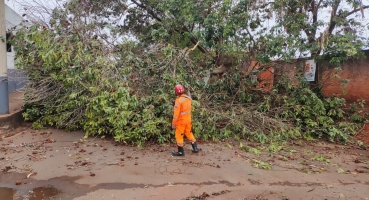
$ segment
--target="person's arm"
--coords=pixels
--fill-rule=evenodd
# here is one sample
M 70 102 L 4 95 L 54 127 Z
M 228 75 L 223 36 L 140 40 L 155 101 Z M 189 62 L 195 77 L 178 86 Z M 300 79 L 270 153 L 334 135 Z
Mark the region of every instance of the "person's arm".
M 174 107 L 174 111 L 172 123 L 172 127 L 174 130 L 177 123 L 179 117 L 180 111 L 180 104 L 176 99 Z

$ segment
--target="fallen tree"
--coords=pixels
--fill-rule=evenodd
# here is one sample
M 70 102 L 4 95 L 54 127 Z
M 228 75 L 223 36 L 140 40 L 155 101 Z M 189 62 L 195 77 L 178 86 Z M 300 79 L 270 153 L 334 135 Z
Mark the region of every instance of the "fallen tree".
M 49 125 L 70 130 L 83 129 L 87 135 L 112 136 L 118 141 L 141 145 L 149 141 L 164 143 L 173 139 L 170 125 L 172 114 L 172 104 L 175 97 L 172 91 L 175 84 L 180 83 L 186 87 L 193 97 L 194 111 L 194 133 L 199 138 L 216 140 L 232 137 L 238 139 L 245 139 L 261 142 L 299 138 L 323 137 L 333 141 L 347 141 L 350 135 L 354 134 L 357 126 L 349 122 L 348 115 L 341 109 L 345 104 L 344 100 L 339 98 L 324 98 L 311 90 L 302 78 L 298 87 L 293 87 L 288 79 L 281 80 L 268 95 L 256 90 L 252 90 L 253 84 L 249 74 L 240 73 L 240 60 L 255 56 L 254 52 L 233 47 L 239 42 L 232 43 L 232 37 L 239 36 L 236 31 L 224 38 L 224 32 L 218 32 L 225 22 L 215 23 L 204 29 L 193 26 L 206 33 L 215 28 L 219 29 L 215 36 L 206 41 L 201 39 L 193 40 L 195 35 L 182 32 L 186 29 L 168 31 L 162 27 L 169 27 L 171 16 L 159 26 L 152 24 L 142 28 L 145 23 L 132 26 L 130 32 L 144 34 L 137 35 L 138 41 L 125 39 L 116 25 L 105 31 L 112 24 L 98 18 L 97 4 L 90 4 L 86 1 L 72 1 L 63 8 L 54 9 L 49 23 L 43 23 L 19 30 L 12 42 L 17 52 L 16 61 L 18 66 L 26 71 L 30 81 L 26 91 L 25 119 L 33 122 L 34 128 L 42 128 Z M 233 17 L 250 17 L 242 15 L 241 2 L 238 6 L 227 5 L 223 8 L 217 6 L 214 13 L 228 14 L 223 9 L 228 8 L 239 14 Z M 130 11 L 132 15 L 138 17 L 140 9 L 144 9 L 144 5 L 133 1 L 139 9 Z M 107 12 L 114 16 L 117 12 L 107 9 L 100 13 L 102 17 Z M 163 17 L 168 17 L 168 13 L 162 13 L 159 6 L 156 11 Z M 119 3 L 105 2 L 112 6 L 125 6 Z M 206 19 L 221 19 L 223 15 L 216 15 Z M 153 17 L 152 10 L 146 10 L 146 15 Z M 212 70 L 218 67 L 226 70 Z M 183 10 L 184 14 L 191 10 Z M 150 37 L 143 37 L 148 35 L 150 29 Z M 212 77 L 212 73 L 219 76 Z
M 24 116 L 26 120 L 33 121 L 34 128 L 42 128 L 49 125 L 70 130 L 81 129 L 86 130 L 86 135 L 113 136 L 116 140 L 132 144 L 142 144 L 149 141 L 166 142 L 173 138 L 170 128 L 172 112 L 172 103 L 175 97 L 172 90 L 175 83 L 182 83 L 188 88 L 194 99 L 194 131 L 198 138 L 215 140 L 230 137 L 247 139 L 262 142 L 268 142 L 275 140 L 317 136 L 346 141 L 350 135 L 355 133 L 355 125 L 342 121 L 345 116 L 341 108 L 345 100 L 337 98 L 326 99 L 320 98 L 308 88 L 303 80 L 298 88 L 292 87 L 287 79 L 276 86 L 271 94 L 266 95 L 258 91 L 248 89 L 253 85 L 248 77 L 235 72 L 222 74 L 221 79 L 204 80 L 205 76 L 202 69 L 196 67 L 189 55 L 189 48 L 181 49 L 162 44 L 153 45 L 144 49 L 132 41 L 117 45 L 117 51 L 105 51 L 104 46 L 94 37 L 81 36 L 79 32 L 69 32 L 65 35 L 60 35 L 55 31 L 33 25 L 29 30 L 23 29 L 15 37 L 14 43 L 18 50 L 17 63 L 21 63 L 29 78 L 29 84 L 26 91 L 26 102 Z

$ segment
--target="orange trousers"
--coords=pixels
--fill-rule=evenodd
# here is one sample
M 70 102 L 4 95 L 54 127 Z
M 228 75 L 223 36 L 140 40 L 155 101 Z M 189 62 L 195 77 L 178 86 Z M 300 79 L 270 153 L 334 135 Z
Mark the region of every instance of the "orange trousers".
M 196 142 L 196 140 L 191 130 L 192 130 L 192 124 L 183 124 L 179 125 L 176 125 L 175 134 L 175 138 L 178 146 L 183 147 L 184 145 L 184 136 L 185 134 L 186 138 L 192 142 Z

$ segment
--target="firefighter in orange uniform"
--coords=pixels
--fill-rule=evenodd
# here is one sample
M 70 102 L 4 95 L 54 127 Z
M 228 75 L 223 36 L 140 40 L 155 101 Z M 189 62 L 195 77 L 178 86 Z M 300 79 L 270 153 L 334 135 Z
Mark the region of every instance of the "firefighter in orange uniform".
M 183 86 L 179 84 L 175 86 L 174 90 L 177 96 L 176 100 L 175 101 L 173 118 L 172 123 L 172 129 L 175 129 L 175 138 L 177 143 L 178 149 L 178 151 L 173 151 L 172 154 L 174 156 L 184 156 L 184 148 L 183 150 L 184 142 L 184 134 L 187 138 L 187 139 L 191 141 L 193 152 L 196 153 L 199 151 L 197 147 L 196 140 L 191 130 L 192 130 L 192 125 L 191 114 L 192 106 L 191 104 L 192 100 L 188 95 L 184 94 L 184 88 Z

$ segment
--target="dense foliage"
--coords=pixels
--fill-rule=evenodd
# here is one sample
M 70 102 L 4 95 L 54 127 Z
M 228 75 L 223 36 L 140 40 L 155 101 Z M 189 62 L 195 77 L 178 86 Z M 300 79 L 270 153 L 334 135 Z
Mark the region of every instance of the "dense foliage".
M 49 125 L 70 130 L 81 129 L 86 130 L 86 135 L 112 136 L 118 141 L 141 145 L 149 141 L 164 143 L 173 139 L 173 132 L 170 128 L 174 98 L 173 88 L 176 83 L 182 83 L 193 96 L 193 130 L 197 138 L 217 140 L 225 138 L 245 139 L 261 142 L 299 138 L 323 137 L 333 141 L 337 140 L 346 141 L 355 131 L 356 125 L 347 121 L 360 121 L 360 116 L 353 118 L 342 110 L 345 100 L 338 98 L 324 98 L 311 90 L 307 83 L 299 77 L 299 86 L 293 87 L 290 80 L 285 77 L 275 85 L 270 94 L 253 89 L 253 81 L 247 73 L 241 73 L 249 59 L 257 58 L 267 63 L 271 57 L 283 55 L 282 59 L 288 60 L 296 56 L 296 52 L 308 52 L 317 59 L 324 59 L 334 63 L 339 63 L 350 57 L 358 57 L 365 41 L 349 32 L 324 35 L 326 43 L 322 43 L 322 37 L 316 37 L 318 27 L 324 24 L 316 18 L 310 24 L 309 6 L 315 6 L 313 11 L 337 5 L 330 1 L 320 1 L 321 7 L 314 1 L 292 0 L 288 7 L 281 7 L 282 0 L 265 4 L 265 1 L 174 1 L 170 0 L 160 1 L 132 0 L 130 4 L 124 1 L 95 1 L 91 0 L 73 1 L 53 10 L 50 20 L 20 30 L 12 40 L 17 52 L 16 61 L 18 66 L 26 71 L 29 78 L 29 84 L 26 92 L 25 119 L 33 122 L 34 128 L 41 128 Z M 264 29 L 261 22 L 268 17 L 272 17 L 271 13 L 276 16 L 276 25 L 270 30 Z M 298 20 L 292 22 L 290 17 L 297 17 L 295 13 L 289 13 L 288 9 L 301 10 Z M 214 75 L 215 67 L 222 67 L 226 69 Z M 299 33 L 304 29 L 309 38 L 300 37 Z M 340 27 L 338 21 L 333 28 Z M 129 35 L 136 39 L 126 39 Z M 281 26 L 289 27 L 284 31 Z

